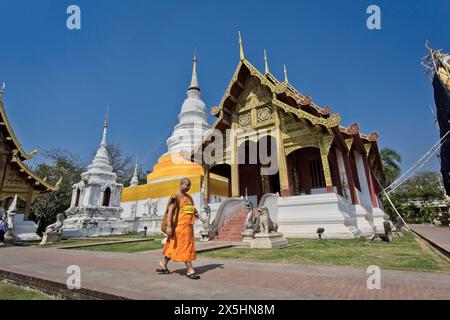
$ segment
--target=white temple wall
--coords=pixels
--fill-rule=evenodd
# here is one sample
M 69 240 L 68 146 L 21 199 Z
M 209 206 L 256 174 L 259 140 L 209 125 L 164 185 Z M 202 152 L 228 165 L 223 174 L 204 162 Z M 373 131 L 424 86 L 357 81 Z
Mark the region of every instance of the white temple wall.
M 124 209 L 121 215 L 121 219 L 128 222 L 131 232 L 135 232 L 142 231 L 144 226 L 147 226 L 147 232 L 150 234 L 160 234 L 160 228 L 161 224 L 148 224 L 149 217 L 157 218 L 161 222 L 165 212 L 169 197 L 164 197 L 162 198 L 123 202 L 119 205 Z M 223 197 L 216 195 L 211 195 L 211 200 L 213 202 L 209 204 L 211 209 L 211 223 L 214 219 L 221 203 L 224 199 Z M 203 192 L 198 192 L 190 194 L 193 199 L 195 207 L 202 215 L 203 205 Z M 202 223 L 198 220 L 194 226 L 194 234 L 196 238 L 200 237 L 199 233 L 203 227 Z M 153 203 L 153 202 L 157 203 L 156 208 L 156 217 L 154 216 L 155 208 L 149 209 L 148 203 Z M 133 219 L 136 222 L 132 222 Z
M 311 238 L 317 238 L 317 228 L 325 228 L 324 238 L 343 239 L 347 239 L 354 238 L 361 234 L 360 230 L 356 227 L 356 216 L 349 201 L 335 193 L 322 193 L 324 194 L 298 196 L 279 198 L 278 203 L 278 219 L 279 231 L 283 233 L 286 237 Z

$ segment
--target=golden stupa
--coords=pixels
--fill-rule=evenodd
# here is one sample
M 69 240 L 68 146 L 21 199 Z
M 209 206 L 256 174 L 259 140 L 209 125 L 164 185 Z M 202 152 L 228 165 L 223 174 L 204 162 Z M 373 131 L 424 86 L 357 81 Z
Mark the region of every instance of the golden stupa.
M 197 145 L 201 143 L 204 132 L 209 129 L 208 116 L 205 103 L 201 99 L 200 88 L 198 83 L 197 74 L 197 57 L 194 53 L 194 60 L 192 78 L 191 83 L 187 92 L 187 97 L 183 104 L 179 116 L 179 123 L 175 126 L 172 136 L 167 140 L 168 152 L 162 155 L 147 178 L 147 184 L 143 185 L 137 185 L 136 171 L 130 187 L 124 189 L 122 195 L 122 203 L 133 202 L 152 199 L 156 200 L 160 199 L 164 201 L 178 189 L 180 179 L 184 177 L 190 178 L 191 182 L 191 187 L 190 194 L 193 195 L 194 201 L 198 200 L 203 201 L 202 186 L 204 179 L 204 171 L 202 166 L 185 160 L 181 157 L 182 151 L 190 151 Z M 211 197 L 218 197 L 223 198 L 228 196 L 228 179 L 214 174 L 210 174 L 210 189 Z M 123 206 L 126 212 L 128 206 Z

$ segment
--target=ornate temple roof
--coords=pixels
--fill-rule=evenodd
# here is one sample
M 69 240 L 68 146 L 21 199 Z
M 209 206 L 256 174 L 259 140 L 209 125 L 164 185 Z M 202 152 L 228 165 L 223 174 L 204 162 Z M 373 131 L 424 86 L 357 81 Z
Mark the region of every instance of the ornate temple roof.
M 261 85 L 268 87 L 273 96 L 272 102 L 286 112 L 296 115 L 299 119 L 304 119 L 312 125 L 321 127 L 325 130 L 330 130 L 334 132 L 339 143 L 346 149 L 354 144 L 362 151 L 369 149 L 370 146 L 364 146 L 367 144 L 376 144 L 379 136 L 376 132 L 366 135 L 360 133 L 359 125 L 355 124 L 347 128 L 341 125 L 341 116 L 337 113 L 331 113 L 331 108 L 327 107 L 323 108 L 314 103 L 311 97 L 301 93 L 293 86 L 289 82 L 286 67 L 284 71 L 285 78 L 283 82 L 278 80 L 269 70 L 269 66 L 266 51 L 264 55 L 265 74 L 264 75 L 247 60 L 244 53 L 243 43 L 239 33 L 240 56 L 240 60 L 231 80 L 218 106 L 213 108 L 211 112 L 217 119 L 211 128 L 223 131 L 230 127 L 231 123 L 231 115 L 238 101 L 239 96 L 243 92 L 245 83 L 250 76 L 256 77 L 260 81 Z M 205 144 L 197 144 L 192 155 Z M 372 150 L 378 151 L 377 145 Z
M 54 185 L 47 182 L 45 178 L 41 178 L 34 173 L 23 161 L 29 160 L 37 153 L 37 149 L 30 153 L 25 152 L 20 142 L 16 136 L 7 116 L 3 101 L 3 96 L 5 88 L 4 83 L 0 92 L 0 128 L 7 144 L 12 152 L 11 163 L 17 165 L 17 169 L 21 172 L 25 174 L 33 185 L 33 188 L 42 191 L 40 192 L 55 191 L 59 190 L 62 182 L 62 178 Z
M 16 136 L 7 116 L 3 102 L 3 95 L 5 88 L 4 82 L 2 88 L 0 91 L 0 115 L 1 119 L 0 126 L 1 130 L 3 131 L 7 141 L 10 145 L 12 150 L 18 150 L 18 157 L 22 160 L 27 160 L 31 159 L 37 153 L 37 149 L 36 149 L 29 153 L 25 152 L 20 142 Z

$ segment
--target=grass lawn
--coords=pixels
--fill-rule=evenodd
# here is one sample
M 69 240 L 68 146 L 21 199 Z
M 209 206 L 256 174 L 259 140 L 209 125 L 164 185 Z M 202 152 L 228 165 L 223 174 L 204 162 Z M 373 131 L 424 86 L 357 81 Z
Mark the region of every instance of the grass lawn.
M 47 295 L 29 288 L 24 288 L 4 281 L 0 281 L 0 300 L 55 300 L 56 298 Z
M 124 243 L 107 245 L 97 246 L 92 247 L 78 248 L 77 250 L 97 251 L 110 252 L 119 252 L 132 253 L 151 250 L 160 249 L 163 247 L 160 239 L 157 239 L 153 241 L 138 242 L 130 243 Z
M 260 249 L 243 249 L 233 248 L 201 253 L 200 257 L 251 260 L 290 263 L 336 265 L 363 267 L 367 267 L 371 265 L 376 265 L 383 269 L 391 269 L 417 271 L 435 271 L 450 272 L 450 262 L 436 253 L 433 249 L 422 243 L 417 241 L 411 233 L 404 233 L 404 237 L 394 238 L 392 243 L 369 242 L 363 239 L 337 240 L 289 239 L 289 244 L 294 246 L 283 249 L 274 250 Z

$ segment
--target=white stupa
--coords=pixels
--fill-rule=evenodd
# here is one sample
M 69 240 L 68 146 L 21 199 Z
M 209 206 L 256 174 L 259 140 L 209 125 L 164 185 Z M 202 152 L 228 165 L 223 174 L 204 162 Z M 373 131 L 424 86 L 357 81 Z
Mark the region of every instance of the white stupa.
M 113 167 L 110 164 L 109 157 L 107 149 L 106 136 L 108 124 L 105 118 L 102 141 L 92 162 L 88 167 L 87 171 L 81 174 L 81 181 L 73 186 L 73 191 L 71 204 L 70 208 L 66 211 L 67 218 L 64 222 L 63 237 L 94 237 L 115 234 L 121 234 L 126 232 L 126 226 L 120 221 L 120 215 L 123 210 L 120 206 L 120 201 L 123 189 L 123 185 L 116 182 L 117 176 L 113 171 Z
M 187 97 L 182 105 L 180 114 L 178 116 L 179 122 L 175 127 L 171 137 L 167 140 L 168 152 L 170 153 L 174 153 L 182 151 L 190 151 L 202 141 L 203 135 L 209 128 L 208 120 L 208 116 L 205 103 L 201 99 L 201 93 L 197 75 L 197 55 L 195 51 L 193 62 L 193 69 L 191 83 L 187 92 Z
M 167 140 L 167 151 L 160 156 L 152 171 L 147 177 L 147 183 L 139 185 L 136 172 L 130 183 L 130 187 L 124 189 L 121 204 L 124 210 L 121 217 L 132 225 L 134 231 L 140 231 L 146 226 L 149 234 L 159 234 L 162 220 L 169 197 L 179 189 L 180 179 L 185 177 L 191 179 L 191 186 L 190 193 L 197 208 L 201 208 L 205 197 L 203 187 L 205 174 L 201 165 L 184 160 L 180 154 L 184 151 L 190 151 L 202 142 L 203 136 L 210 127 L 208 123 L 208 115 L 205 104 L 201 98 L 201 91 L 198 80 L 197 71 L 197 55 L 195 51 L 193 59 L 192 76 L 187 92 L 187 96 L 182 103 L 178 116 L 179 122 L 174 128 L 171 135 Z M 219 203 L 228 196 L 228 179 L 215 174 L 210 173 L 211 201 Z M 196 235 L 202 227 L 200 222 L 196 226 Z

